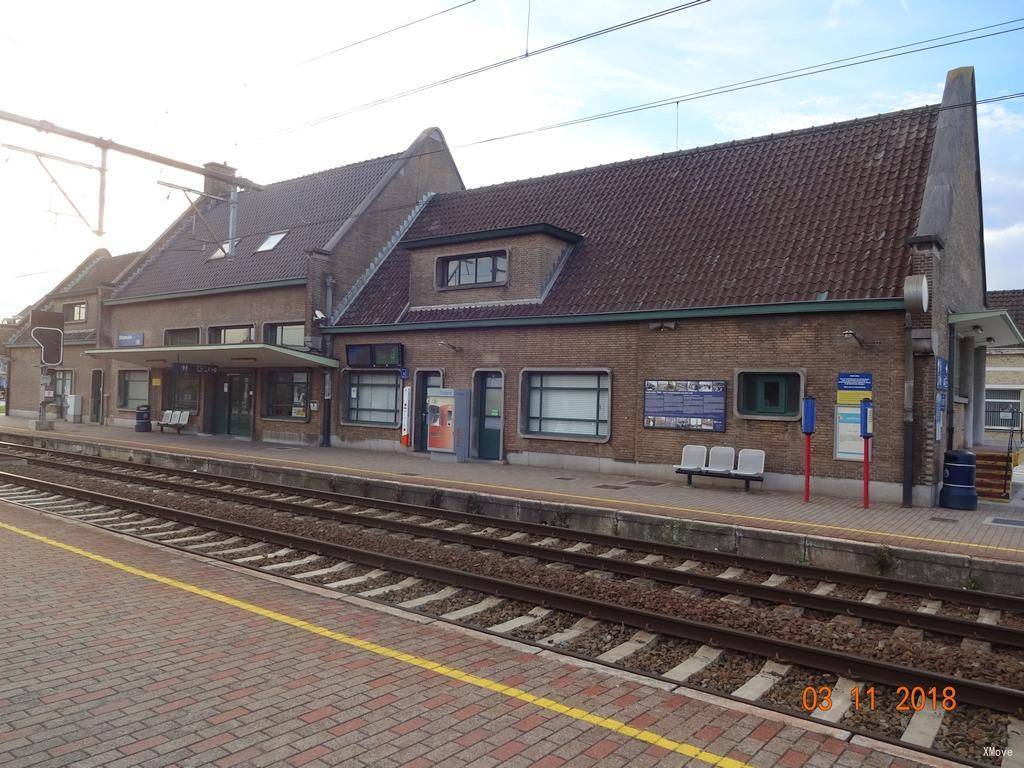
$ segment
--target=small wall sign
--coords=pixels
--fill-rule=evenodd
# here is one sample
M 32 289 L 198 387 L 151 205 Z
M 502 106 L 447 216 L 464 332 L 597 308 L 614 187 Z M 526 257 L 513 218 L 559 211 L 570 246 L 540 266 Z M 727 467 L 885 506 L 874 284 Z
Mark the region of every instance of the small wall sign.
M 142 347 L 144 344 L 144 333 L 140 332 L 119 332 L 117 338 L 117 345 L 119 348 L 130 347 Z

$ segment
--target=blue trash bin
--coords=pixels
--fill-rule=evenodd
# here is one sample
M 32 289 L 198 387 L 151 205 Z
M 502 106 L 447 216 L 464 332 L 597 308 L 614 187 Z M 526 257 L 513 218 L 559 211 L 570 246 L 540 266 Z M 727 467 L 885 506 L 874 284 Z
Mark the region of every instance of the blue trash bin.
M 944 453 L 943 480 L 943 485 L 940 492 L 939 502 L 940 506 L 951 509 L 976 510 L 978 506 L 978 495 L 976 489 L 976 457 L 974 453 L 964 450 L 949 450 Z
M 151 409 L 149 405 L 141 405 L 136 407 L 136 415 L 135 432 L 152 432 L 151 415 Z

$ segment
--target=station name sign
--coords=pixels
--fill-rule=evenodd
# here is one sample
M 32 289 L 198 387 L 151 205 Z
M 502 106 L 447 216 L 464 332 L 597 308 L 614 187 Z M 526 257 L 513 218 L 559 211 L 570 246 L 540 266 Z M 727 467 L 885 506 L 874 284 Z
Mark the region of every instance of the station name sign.
M 140 332 L 119 332 L 117 338 L 117 347 L 121 348 L 128 347 L 142 347 L 144 344 L 144 334 Z
M 172 371 L 176 374 L 216 374 L 219 370 L 218 366 L 214 365 L 179 363 L 172 363 Z

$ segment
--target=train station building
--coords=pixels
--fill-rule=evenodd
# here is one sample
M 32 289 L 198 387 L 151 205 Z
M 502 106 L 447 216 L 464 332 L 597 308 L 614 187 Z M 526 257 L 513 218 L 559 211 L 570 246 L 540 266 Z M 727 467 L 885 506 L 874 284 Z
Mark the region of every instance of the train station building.
M 208 198 L 183 213 L 142 255 L 96 258 L 103 269 L 80 285 L 90 290 L 79 348 L 67 319 L 69 389 L 86 396 L 85 420 L 129 425 L 139 404 L 189 412 L 187 431 L 269 441 L 449 455 L 452 447 L 432 442 L 453 414 L 469 460 L 668 478 L 684 444 L 762 449 L 766 454 L 766 486 L 783 490 L 800 488 L 804 466 L 800 402 L 810 395 L 818 402 L 811 468 L 819 494 L 857 495 L 863 467 L 856 412 L 861 397 L 873 399 L 876 425 L 872 474 L 876 499 L 933 504 L 941 483 L 943 451 L 954 446 L 985 450 L 985 352 L 1024 343 L 1007 310 L 987 306 L 973 69 L 950 71 L 941 105 L 467 190 L 439 131 L 429 128 L 404 152 L 240 193 L 236 252 L 227 255 L 227 186 L 208 181 Z M 34 414 L 40 389 L 23 336 L 12 345 L 12 411 Z M 65 308 L 78 302 L 64 283 L 43 303 Z

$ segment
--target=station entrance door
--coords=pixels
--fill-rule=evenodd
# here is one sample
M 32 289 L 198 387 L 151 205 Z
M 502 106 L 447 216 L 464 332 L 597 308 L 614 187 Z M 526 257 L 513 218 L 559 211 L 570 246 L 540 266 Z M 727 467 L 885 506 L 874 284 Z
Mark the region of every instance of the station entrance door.
M 214 434 L 224 434 L 243 437 L 252 437 L 254 394 L 254 376 L 250 373 L 219 373 L 216 378 L 213 427 Z

